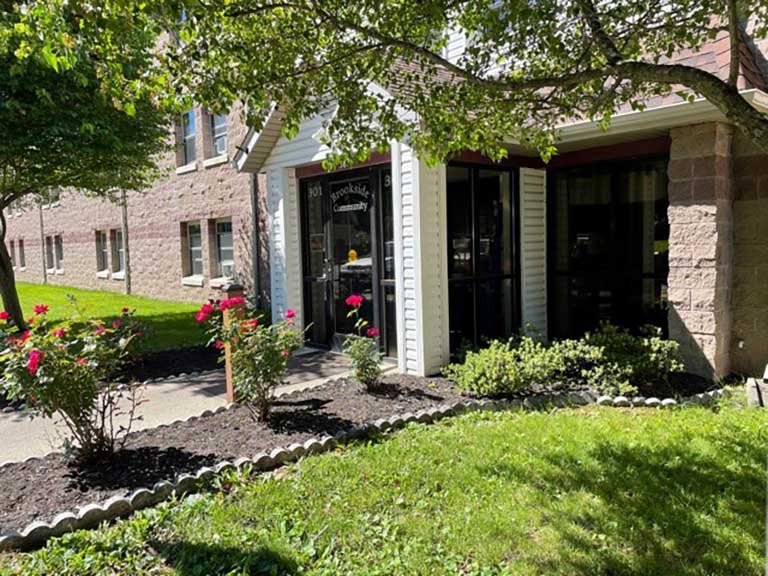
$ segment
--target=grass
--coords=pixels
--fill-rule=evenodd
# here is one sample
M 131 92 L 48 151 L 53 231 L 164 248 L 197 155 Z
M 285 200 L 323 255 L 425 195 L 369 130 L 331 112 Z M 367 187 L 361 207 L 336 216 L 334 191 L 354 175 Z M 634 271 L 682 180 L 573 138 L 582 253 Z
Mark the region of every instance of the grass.
M 194 314 L 200 306 L 193 304 L 167 301 L 103 291 L 87 290 L 77 288 L 34 284 L 18 283 L 18 290 L 22 308 L 27 315 L 31 315 L 34 305 L 45 302 L 50 308 L 48 315 L 51 320 L 66 319 L 77 317 L 78 309 L 87 317 L 102 318 L 108 321 L 118 316 L 123 306 L 136 310 L 136 315 L 147 327 L 146 348 L 151 351 L 202 344 L 206 341 L 205 334 L 194 320 Z M 76 298 L 77 308 L 67 299 L 68 294 Z
M 630 411 L 592 407 L 541 413 L 471 414 L 429 427 L 414 425 L 399 433 L 309 459 L 270 478 L 235 483 L 228 493 L 213 492 L 149 510 L 107 529 L 73 534 L 51 542 L 44 550 L 0 558 L 0 573 L 7 575 L 94 575 L 99 574 L 200 576 L 273 574 L 350 575 L 462 574 L 476 576 L 507 575 L 761 575 L 764 565 L 765 472 L 768 417 L 764 411 L 725 407 L 719 413 L 703 409 Z

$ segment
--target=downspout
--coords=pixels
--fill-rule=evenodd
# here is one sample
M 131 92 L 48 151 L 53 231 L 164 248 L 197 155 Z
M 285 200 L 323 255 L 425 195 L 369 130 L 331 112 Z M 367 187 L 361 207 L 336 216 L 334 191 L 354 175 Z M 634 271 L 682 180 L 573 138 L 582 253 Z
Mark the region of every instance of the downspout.
M 121 190 L 121 212 L 122 224 L 123 248 L 125 264 L 124 278 L 125 292 L 127 294 L 131 294 L 131 273 L 128 223 L 127 200 L 127 195 L 125 190 Z
M 38 203 L 39 220 L 40 228 L 41 251 L 42 259 L 42 266 L 43 284 L 48 284 L 47 273 L 46 250 L 44 224 L 43 212 L 42 207 L 42 203 Z
M 262 299 L 260 281 L 261 253 L 260 248 L 260 221 L 258 173 L 252 173 L 250 185 L 251 192 L 252 214 L 252 241 L 253 269 L 254 303 L 256 308 L 260 309 L 262 305 Z

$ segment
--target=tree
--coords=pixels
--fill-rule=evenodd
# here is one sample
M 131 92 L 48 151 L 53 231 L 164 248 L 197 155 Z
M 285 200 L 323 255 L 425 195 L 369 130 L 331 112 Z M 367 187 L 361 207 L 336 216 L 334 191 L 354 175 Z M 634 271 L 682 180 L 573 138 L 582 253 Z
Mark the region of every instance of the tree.
M 755 22 L 753 33 L 763 37 L 768 31 L 768 3 L 761 0 L 474 0 L 203 0 L 185 2 L 187 18 L 180 24 L 181 45 L 166 53 L 166 62 L 177 81 L 197 101 L 224 109 L 237 99 L 247 102 L 251 123 L 259 130 L 273 101 L 286 112 L 285 134 L 292 135 L 301 120 L 335 105 L 326 133 L 339 161 L 361 160 L 373 149 L 386 148 L 392 139 L 407 139 L 423 156 L 440 160 L 468 148 L 498 159 L 506 154 L 504 142 L 517 141 L 537 150 L 547 160 L 555 151 L 556 125 L 575 117 L 598 119 L 606 124 L 621 105 L 642 108 L 649 97 L 676 91 L 707 98 L 759 147 L 768 152 L 768 119 L 739 95 L 737 87 L 740 59 L 739 43 L 745 21 Z M 720 34 L 729 34 L 731 75 L 724 80 L 704 70 L 669 61 L 678 50 L 698 47 Z M 469 40 L 467 52 L 456 62 L 444 57 L 449 30 L 461 29 Z
M 88 195 L 117 199 L 123 190 L 142 190 L 158 172 L 154 158 L 167 147 L 169 119 L 168 107 L 149 90 L 156 80 L 150 73 L 156 63 L 154 56 L 160 28 L 151 18 L 132 7 L 116 13 L 90 12 L 87 3 L 43 1 L 15 5 L 0 1 L 0 171 L 0 212 L 15 203 L 32 204 L 45 201 L 63 189 L 74 189 Z M 17 293 L 11 260 L 5 243 L 6 225 L 4 213 L 0 213 L 0 293 L 5 308 L 18 328 L 24 328 L 25 323 Z

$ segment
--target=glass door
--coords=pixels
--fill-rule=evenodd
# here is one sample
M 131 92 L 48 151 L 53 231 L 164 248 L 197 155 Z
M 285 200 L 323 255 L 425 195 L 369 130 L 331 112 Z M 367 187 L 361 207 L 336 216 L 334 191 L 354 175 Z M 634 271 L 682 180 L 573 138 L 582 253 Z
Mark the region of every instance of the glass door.
M 353 293 L 364 297 L 360 315 L 380 331 L 380 342 L 386 355 L 392 357 L 397 355 L 395 300 L 394 252 L 390 168 L 386 166 L 323 176 L 301 181 L 302 236 L 304 268 L 305 325 L 312 324 L 307 336 L 310 343 L 340 350 L 346 336 L 354 331 L 355 318 L 349 318 L 346 300 Z

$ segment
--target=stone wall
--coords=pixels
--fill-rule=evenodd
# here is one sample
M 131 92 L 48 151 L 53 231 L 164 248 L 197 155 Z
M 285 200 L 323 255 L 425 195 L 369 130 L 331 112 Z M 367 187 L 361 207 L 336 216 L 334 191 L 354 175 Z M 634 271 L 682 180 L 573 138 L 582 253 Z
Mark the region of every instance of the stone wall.
M 712 123 L 670 130 L 671 142 L 669 169 L 669 215 L 670 228 L 669 251 L 669 336 L 680 342 L 687 370 L 710 378 L 727 374 L 730 370 L 731 327 L 732 321 L 731 304 L 733 255 L 732 166 L 731 152 L 732 128 L 723 124 Z
M 128 193 L 128 248 L 130 255 L 131 292 L 135 294 L 172 300 L 200 301 L 217 294 L 210 281 L 215 275 L 215 219 L 231 218 L 233 225 L 236 278 L 251 289 L 254 281 L 254 230 L 251 187 L 251 174 L 238 174 L 229 161 L 245 132 L 237 110 L 230 114 L 228 129 L 228 156 L 213 159 L 208 116 L 204 110 L 196 110 L 197 133 L 195 166 L 178 172 L 178 154 L 171 150 L 161 163 L 164 174 L 149 191 Z M 47 275 L 48 283 L 121 292 L 126 290 L 125 280 L 116 274 L 97 274 L 96 230 L 107 231 L 121 229 L 121 208 L 109 200 L 86 198 L 77 192 L 64 192 L 59 203 L 49 207 L 28 206 L 20 213 L 9 213 L 7 243 L 13 242 L 17 255 L 19 240 L 23 240 L 26 264 L 22 270 L 17 261 L 16 274 L 19 281 L 44 282 L 44 249 L 41 239 L 41 214 L 43 236 L 61 235 L 63 241 L 64 263 L 61 270 Z M 182 222 L 199 221 L 202 229 L 204 268 L 202 286 L 183 285 L 186 253 Z M 262 288 L 268 287 L 267 227 L 264 184 L 260 185 L 261 276 Z M 109 255 L 111 268 L 113 256 L 110 250 Z
M 768 361 L 768 155 L 759 153 L 745 138 L 737 133 L 734 143 L 734 171 L 735 175 L 734 214 L 734 259 L 733 294 L 733 334 L 732 357 L 734 371 L 754 376 L 762 374 Z

